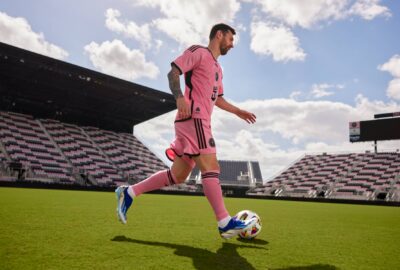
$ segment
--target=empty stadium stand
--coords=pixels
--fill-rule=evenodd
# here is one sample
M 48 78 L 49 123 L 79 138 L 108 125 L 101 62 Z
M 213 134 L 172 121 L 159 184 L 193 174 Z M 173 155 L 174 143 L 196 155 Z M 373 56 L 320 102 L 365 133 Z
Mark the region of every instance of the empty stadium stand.
M 93 127 L 84 127 L 82 128 L 92 141 L 98 145 L 100 150 L 104 153 L 111 162 L 115 166 L 122 172 L 125 179 L 129 178 L 133 178 L 137 180 L 142 180 L 155 172 L 166 168 L 166 165 L 162 161 L 155 157 L 153 153 L 131 134 L 121 133 L 117 133 L 110 131 L 103 130 Z
M 107 158 L 87 136 L 81 128 L 75 125 L 68 124 L 64 124 L 55 120 L 42 120 L 40 121 L 45 129 L 53 139 L 65 157 L 71 162 L 72 166 L 85 175 L 94 183 L 106 185 L 111 185 L 113 181 L 122 181 L 122 177 Z
M 20 173 L 17 178 L 23 177 L 26 179 L 41 181 L 47 181 L 50 179 L 54 181 L 61 181 L 66 183 L 74 181 L 72 174 L 72 166 L 68 163 L 54 144 L 36 120 L 32 116 L 19 114 L 8 112 L 0 112 L 0 139 L 4 149 L 9 157 L 9 169 L 14 171 L 20 169 Z M 21 168 L 17 168 L 19 163 Z
M 139 181 L 153 173 L 167 166 L 132 135 L 133 126 L 176 109 L 175 99 L 171 94 L 111 76 L 0 42 L 0 180 L 37 184 L 48 183 L 54 186 L 96 186 L 103 190 L 102 186 L 114 186 L 122 183 Z
M 126 183 L 129 179 L 139 181 L 153 173 L 167 167 L 153 153 L 131 134 L 113 132 L 91 127 L 81 127 L 49 119 L 34 119 L 32 116 L 10 112 L 0 112 L 0 160 L 2 171 L 2 179 L 8 179 L 57 183 L 104 186 L 111 186 Z
M 248 195 L 267 196 L 285 197 L 324 198 L 339 199 L 362 200 L 375 200 L 400 201 L 399 193 L 400 189 L 400 152 L 391 152 L 373 153 L 367 152 L 365 153 L 333 154 L 311 155 L 306 155 L 292 165 L 270 181 L 262 186 L 250 189 Z

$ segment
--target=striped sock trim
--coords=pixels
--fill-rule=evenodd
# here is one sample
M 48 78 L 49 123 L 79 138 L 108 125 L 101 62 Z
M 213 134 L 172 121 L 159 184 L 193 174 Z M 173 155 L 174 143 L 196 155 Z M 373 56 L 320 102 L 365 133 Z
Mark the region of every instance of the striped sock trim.
M 175 181 L 173 177 L 172 173 L 170 169 L 167 170 L 168 181 L 168 185 L 166 186 L 171 185 L 175 185 Z
M 207 172 L 202 174 L 201 175 L 202 179 L 213 178 L 217 178 L 218 180 L 219 176 L 219 173 L 215 172 Z

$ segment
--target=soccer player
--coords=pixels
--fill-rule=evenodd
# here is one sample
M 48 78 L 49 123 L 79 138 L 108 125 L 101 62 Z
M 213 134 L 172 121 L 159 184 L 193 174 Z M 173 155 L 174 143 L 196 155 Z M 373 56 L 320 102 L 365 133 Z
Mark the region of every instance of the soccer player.
M 118 219 L 125 224 L 127 220 L 127 212 L 134 198 L 144 193 L 167 186 L 183 183 L 196 164 L 201 172 L 203 190 L 215 214 L 218 224 L 219 234 L 224 238 L 230 238 L 237 235 L 243 230 L 255 224 L 255 219 L 244 221 L 231 217 L 225 207 L 219 180 L 219 174 L 220 170 L 216 155 L 216 145 L 213 138 L 211 128 L 211 117 L 214 105 L 237 116 L 250 124 L 255 123 L 256 118 L 254 114 L 241 109 L 226 101 L 223 96 L 222 70 L 217 60 L 219 56 L 226 55 L 233 46 L 235 31 L 231 26 L 221 23 L 213 26 L 210 32 L 208 47 L 197 45 L 191 46 L 180 56 L 171 63 L 171 69 L 168 74 L 169 86 L 176 100 L 177 108 L 177 113 L 175 121 L 175 139 L 166 151 L 166 155 L 173 163 L 171 169 L 158 172 L 143 181 L 131 186 L 121 186 L 116 189 Z M 179 76 L 184 74 L 186 87 L 183 95 L 181 90 Z

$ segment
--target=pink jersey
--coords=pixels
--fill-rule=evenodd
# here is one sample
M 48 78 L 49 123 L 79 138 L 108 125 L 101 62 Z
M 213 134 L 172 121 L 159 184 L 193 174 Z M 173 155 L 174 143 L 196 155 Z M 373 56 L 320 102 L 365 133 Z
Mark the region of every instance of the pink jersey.
M 210 120 L 214 105 L 218 97 L 223 95 L 222 70 L 219 64 L 207 47 L 196 45 L 189 48 L 171 64 L 178 68 L 181 74 L 185 74 L 185 91 L 184 96 L 191 106 L 191 112 L 192 118 L 203 119 Z M 179 119 L 178 113 L 175 120 L 185 120 L 183 119 Z

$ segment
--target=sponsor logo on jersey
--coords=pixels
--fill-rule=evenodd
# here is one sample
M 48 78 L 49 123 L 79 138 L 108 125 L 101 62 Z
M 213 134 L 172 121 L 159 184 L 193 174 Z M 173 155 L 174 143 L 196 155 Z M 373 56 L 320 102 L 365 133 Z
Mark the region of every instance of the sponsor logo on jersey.
M 211 97 L 212 101 L 215 101 L 217 97 L 218 88 L 219 87 L 215 86 L 213 88 L 213 93 Z

